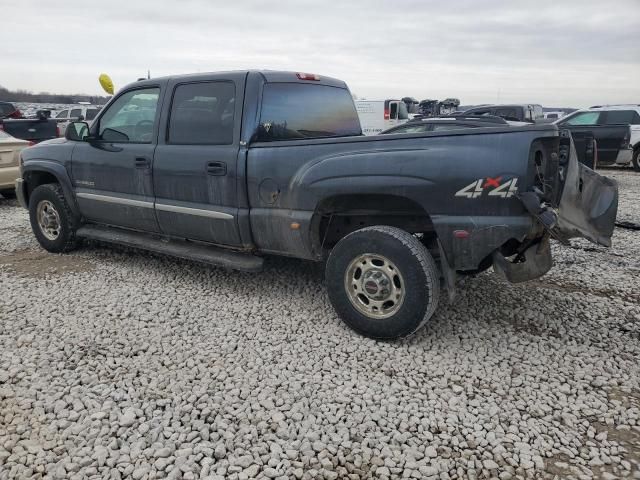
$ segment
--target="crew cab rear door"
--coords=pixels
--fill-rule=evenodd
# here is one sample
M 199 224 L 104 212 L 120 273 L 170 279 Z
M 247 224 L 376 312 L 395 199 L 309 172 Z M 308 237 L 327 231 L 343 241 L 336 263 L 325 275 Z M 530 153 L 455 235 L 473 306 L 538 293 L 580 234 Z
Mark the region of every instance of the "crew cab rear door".
M 617 184 L 613 179 L 600 175 L 578 161 L 575 149 L 569 133 L 564 131 L 562 141 L 568 155 L 565 160 L 564 173 L 565 180 L 558 210 L 558 221 L 553 230 L 554 234 L 564 240 L 575 237 L 583 237 L 595 243 L 606 246 L 610 246 L 616 218 L 618 203 L 618 191 Z
M 206 74 L 169 82 L 169 89 L 162 115 L 161 123 L 164 127 L 160 134 L 154 157 L 153 174 L 156 213 L 161 231 L 173 236 L 225 245 L 241 245 L 237 219 L 238 206 L 236 184 L 242 111 L 246 73 Z

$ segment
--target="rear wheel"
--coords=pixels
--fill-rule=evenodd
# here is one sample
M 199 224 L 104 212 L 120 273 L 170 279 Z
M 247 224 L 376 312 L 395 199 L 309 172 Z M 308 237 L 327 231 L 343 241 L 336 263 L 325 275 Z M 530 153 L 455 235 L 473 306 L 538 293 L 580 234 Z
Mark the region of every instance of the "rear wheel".
M 393 339 L 409 335 L 417 330 L 433 315 L 438 303 L 440 288 L 439 271 L 428 250 L 415 236 L 398 228 L 386 226 L 373 226 L 356 231 L 343 238 L 333 249 L 327 262 L 326 279 L 329 297 L 334 308 L 342 320 L 354 330 L 368 337 L 379 339 Z
M 78 241 L 75 234 L 77 227 L 77 222 L 66 200 L 59 184 L 45 184 L 37 187 L 33 190 L 29 199 L 29 212 L 32 229 L 40 245 L 46 250 L 53 253 L 67 252 L 74 249 L 77 245 Z
M 640 172 L 640 147 L 634 150 L 632 160 L 633 167 L 635 171 Z

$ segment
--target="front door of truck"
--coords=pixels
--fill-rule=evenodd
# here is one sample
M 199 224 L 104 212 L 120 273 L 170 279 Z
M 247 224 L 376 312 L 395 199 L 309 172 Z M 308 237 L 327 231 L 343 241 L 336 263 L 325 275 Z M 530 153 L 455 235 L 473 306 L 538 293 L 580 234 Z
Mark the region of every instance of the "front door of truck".
M 156 143 L 159 113 L 160 86 L 146 86 L 122 92 L 106 109 L 92 129 L 93 140 L 89 142 L 79 142 L 72 154 L 72 175 L 79 209 L 84 217 L 94 222 L 154 232 L 159 231 L 153 206 L 152 162 Z
M 167 107 L 163 113 L 162 124 L 167 126 L 161 134 L 154 158 L 153 181 L 155 196 L 155 209 L 161 231 L 173 236 L 225 245 L 241 245 L 237 217 L 238 209 L 236 184 L 238 157 L 245 154 L 239 152 L 240 129 L 243 100 L 245 74 L 232 73 L 175 81 L 169 84 Z

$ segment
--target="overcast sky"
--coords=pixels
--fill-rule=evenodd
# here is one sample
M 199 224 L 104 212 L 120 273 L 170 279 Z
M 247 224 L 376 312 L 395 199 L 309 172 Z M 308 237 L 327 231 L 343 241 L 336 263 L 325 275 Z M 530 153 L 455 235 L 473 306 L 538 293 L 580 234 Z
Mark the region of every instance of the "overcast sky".
M 102 93 L 97 78 L 101 72 L 110 74 L 117 89 L 151 71 L 152 76 L 233 69 L 283 69 L 324 74 L 346 80 L 354 94 L 371 99 L 412 96 L 419 99 L 457 97 L 465 104 L 497 102 L 532 102 L 550 106 L 587 106 L 599 103 L 640 103 L 640 0 L 548 0 L 387 0 L 336 1 L 278 0 L 109 0 L 101 3 L 87 0 L 0 0 L 2 35 L 0 43 L 0 85 L 10 88 L 59 93 Z

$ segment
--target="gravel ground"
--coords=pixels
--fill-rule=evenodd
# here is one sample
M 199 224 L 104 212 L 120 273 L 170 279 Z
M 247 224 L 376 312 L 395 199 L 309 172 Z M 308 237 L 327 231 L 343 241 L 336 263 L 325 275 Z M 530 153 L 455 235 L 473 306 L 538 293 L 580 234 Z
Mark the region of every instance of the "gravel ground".
M 525 285 L 507 285 L 491 274 L 464 279 L 455 305 L 442 305 L 428 326 L 408 341 L 385 343 L 362 338 L 344 327 L 330 308 L 319 267 L 299 261 L 270 259 L 264 273 L 256 275 L 229 272 L 171 259 L 92 245 L 62 257 L 41 251 L 31 234 L 26 213 L 12 201 L 0 200 L 0 479 L 28 478 L 117 479 L 377 478 L 478 479 L 540 478 L 583 479 L 640 478 L 640 231 L 616 229 L 612 250 L 576 240 L 571 248 L 554 246 L 556 265 L 546 277 Z M 640 222 L 640 174 L 608 170 L 621 183 L 620 219 Z

